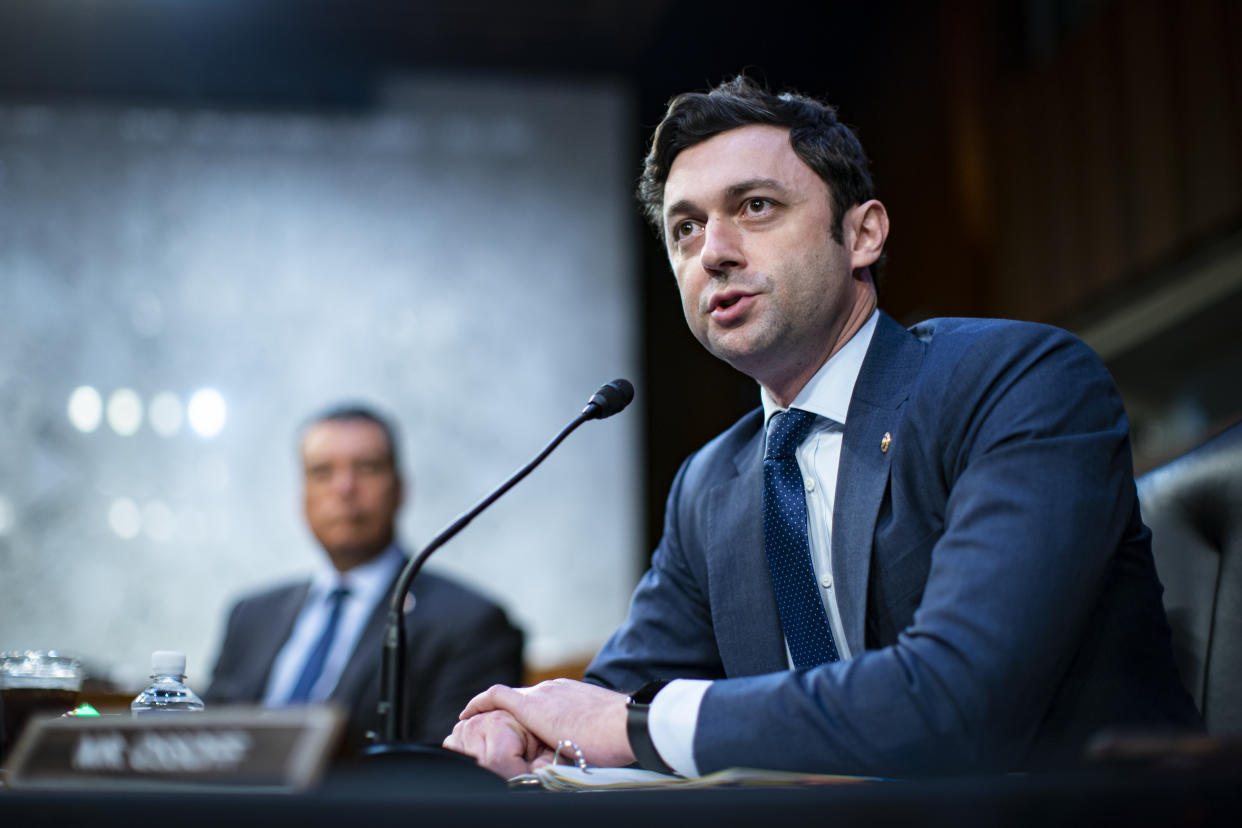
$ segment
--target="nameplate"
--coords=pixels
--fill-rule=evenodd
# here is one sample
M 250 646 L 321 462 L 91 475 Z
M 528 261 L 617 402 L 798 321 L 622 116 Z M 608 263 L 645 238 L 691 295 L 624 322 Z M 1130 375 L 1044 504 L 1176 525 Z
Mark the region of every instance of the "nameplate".
M 317 706 L 272 710 L 249 707 L 220 708 L 199 713 L 177 713 L 34 719 L 27 727 L 5 766 L 8 783 L 13 788 L 139 790 L 223 789 L 266 793 L 299 791 L 315 785 L 334 750 L 343 724 L 343 715 L 333 707 Z

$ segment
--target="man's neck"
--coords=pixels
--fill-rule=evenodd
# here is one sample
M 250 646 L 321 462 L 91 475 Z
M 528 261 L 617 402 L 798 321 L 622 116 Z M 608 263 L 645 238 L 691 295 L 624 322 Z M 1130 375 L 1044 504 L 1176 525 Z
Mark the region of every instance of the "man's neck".
M 330 551 L 326 550 L 331 565 L 337 572 L 343 574 L 373 561 L 385 552 L 391 544 L 391 541 L 377 547 L 364 550 L 356 549 Z
M 787 408 L 818 371 L 849 342 L 866 323 L 877 307 L 877 296 L 869 275 L 860 286 L 859 293 L 844 324 L 835 335 L 825 341 L 823 352 L 803 365 L 793 367 L 788 376 L 769 381 L 757 378 L 764 389 L 782 408 Z
M 766 422 L 776 412 L 793 407 L 808 411 L 830 421 L 844 425 L 848 414 L 853 392 L 878 324 L 878 311 L 873 311 L 872 315 L 852 338 L 809 380 L 788 405 L 781 405 L 765 388 L 761 387 L 760 398 Z

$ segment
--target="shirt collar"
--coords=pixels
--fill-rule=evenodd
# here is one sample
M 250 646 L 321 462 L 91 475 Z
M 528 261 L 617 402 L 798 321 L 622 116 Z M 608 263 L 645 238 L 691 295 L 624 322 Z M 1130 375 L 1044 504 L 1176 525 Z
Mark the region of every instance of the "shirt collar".
M 317 600 L 325 597 L 338 586 L 343 586 L 349 589 L 351 596 L 366 597 L 378 594 L 388 588 L 403 560 L 403 555 L 395 543 L 389 545 L 380 555 L 343 573 L 338 572 L 326 559 L 313 576 L 310 591 L 310 597 Z
M 875 310 L 861 328 L 829 359 L 820 368 L 799 392 L 789 407 L 805 410 L 843 425 L 856 382 L 864 359 L 878 321 L 879 311 Z M 761 401 L 766 424 L 774 414 L 784 410 L 761 385 Z

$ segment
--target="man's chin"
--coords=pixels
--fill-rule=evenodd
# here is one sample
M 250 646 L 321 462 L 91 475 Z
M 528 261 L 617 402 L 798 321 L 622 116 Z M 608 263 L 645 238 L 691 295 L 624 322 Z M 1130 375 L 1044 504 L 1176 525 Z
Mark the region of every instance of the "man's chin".
M 768 349 L 749 332 L 734 329 L 710 335 L 706 346 L 708 351 L 717 358 L 727 363 L 737 370 L 752 377 L 763 363 Z
M 387 549 L 388 543 L 365 543 L 353 541 L 334 544 L 330 547 L 325 545 L 325 550 L 333 564 L 341 572 L 365 563 L 373 559 Z

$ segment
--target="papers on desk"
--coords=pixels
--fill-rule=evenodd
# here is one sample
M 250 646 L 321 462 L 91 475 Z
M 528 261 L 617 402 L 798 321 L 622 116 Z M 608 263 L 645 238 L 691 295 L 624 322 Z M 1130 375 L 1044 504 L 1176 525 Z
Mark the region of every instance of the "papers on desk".
M 554 764 L 540 768 L 534 773 L 517 776 L 510 780 L 510 785 L 517 787 L 538 785 L 553 791 L 590 791 L 652 789 L 684 789 L 731 786 L 808 786 L 854 784 L 879 780 L 869 777 L 814 774 L 742 768 L 730 768 L 700 777 L 686 778 L 633 768 L 582 767 L 574 765 Z

